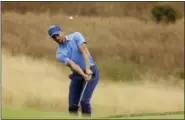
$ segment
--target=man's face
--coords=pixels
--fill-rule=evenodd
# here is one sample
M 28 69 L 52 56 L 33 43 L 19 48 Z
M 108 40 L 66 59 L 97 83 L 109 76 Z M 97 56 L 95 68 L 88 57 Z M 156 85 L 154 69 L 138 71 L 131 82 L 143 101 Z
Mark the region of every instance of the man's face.
M 61 30 L 60 33 L 55 35 L 52 37 L 57 43 L 62 44 L 65 42 L 65 37 L 63 32 Z

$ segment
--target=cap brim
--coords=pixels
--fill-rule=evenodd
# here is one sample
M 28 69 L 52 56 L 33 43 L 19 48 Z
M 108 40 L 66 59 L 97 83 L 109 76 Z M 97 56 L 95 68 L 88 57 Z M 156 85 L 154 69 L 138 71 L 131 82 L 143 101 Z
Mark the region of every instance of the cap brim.
M 56 31 L 58 32 L 54 32 L 51 36 L 52 37 L 55 35 L 60 33 L 60 31 Z

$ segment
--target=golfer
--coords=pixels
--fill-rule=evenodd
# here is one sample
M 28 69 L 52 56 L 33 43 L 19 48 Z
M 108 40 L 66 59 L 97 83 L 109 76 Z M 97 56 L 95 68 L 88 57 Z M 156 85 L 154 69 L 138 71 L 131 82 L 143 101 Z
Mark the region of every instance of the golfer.
M 54 41 L 58 43 L 58 46 L 56 54 L 56 58 L 62 63 L 70 68 L 72 72 L 69 76 L 70 80 L 71 80 L 69 88 L 69 107 L 68 109 L 70 114 L 78 115 L 78 109 L 79 107 L 78 102 L 80 101 L 81 110 L 82 110 L 82 115 L 90 117 L 91 115 L 91 106 L 90 101 L 94 90 L 99 80 L 99 72 L 97 67 L 87 48 L 86 42 L 83 36 L 80 32 L 76 32 L 66 35 L 65 35 L 63 31 L 60 27 L 56 25 L 53 25 L 49 27 L 48 33 L 49 35 Z M 84 90 L 83 94 L 81 94 L 83 90 Z M 81 101 L 80 100 L 80 96 L 82 98 Z M 85 90 L 84 88 L 85 85 Z

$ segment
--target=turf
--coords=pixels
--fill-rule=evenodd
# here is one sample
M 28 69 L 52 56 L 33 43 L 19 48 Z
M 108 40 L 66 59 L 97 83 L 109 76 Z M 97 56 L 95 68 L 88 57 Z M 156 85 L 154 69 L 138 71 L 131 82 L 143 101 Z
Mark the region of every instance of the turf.
M 184 119 L 184 112 L 182 111 L 178 112 L 173 112 L 159 113 L 147 113 L 139 114 L 125 115 L 121 115 L 113 117 L 109 116 L 109 118 L 117 118 L 132 119 Z
M 149 116 L 135 117 L 130 117 L 127 119 L 184 119 L 184 114 L 181 114 L 177 115 L 163 115 Z M 125 118 L 124 116 L 123 118 Z
M 12 118 L 21 119 L 35 119 L 33 118 L 42 119 L 46 118 L 49 119 L 49 118 L 56 119 L 66 119 L 75 118 L 73 117 L 69 117 L 69 115 L 65 113 L 59 112 L 43 112 L 38 110 L 30 109 L 22 109 L 7 107 L 7 106 L 2 108 L 2 118 L 5 119 L 14 119 Z M 161 113 L 151 114 L 139 114 L 127 115 L 111 116 L 103 117 L 106 118 L 113 118 L 120 119 L 118 118 L 125 119 L 157 119 L 184 119 L 184 112 L 177 112 L 175 113 L 167 113 L 159 114 Z
M 7 107 L 2 107 L 2 118 L 7 119 L 14 119 L 12 118 L 21 119 L 33 119 L 35 118 L 40 119 L 47 118 L 50 119 L 48 118 L 52 119 L 51 118 L 55 119 L 64 118 L 69 118 L 69 115 L 65 113 L 59 112 L 45 112 L 33 109 L 25 109 L 13 108 L 9 107 L 5 106 Z

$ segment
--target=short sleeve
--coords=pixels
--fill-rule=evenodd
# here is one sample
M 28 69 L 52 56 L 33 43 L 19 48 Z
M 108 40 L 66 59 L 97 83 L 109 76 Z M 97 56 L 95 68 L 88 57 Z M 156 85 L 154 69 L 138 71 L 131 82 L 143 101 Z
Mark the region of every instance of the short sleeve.
M 80 32 L 75 32 L 75 39 L 77 43 L 78 47 L 79 46 L 83 43 L 87 43 L 86 42 L 83 36 Z
M 61 53 L 57 53 L 56 56 L 57 59 L 65 65 L 67 65 L 70 60 L 69 58 Z

